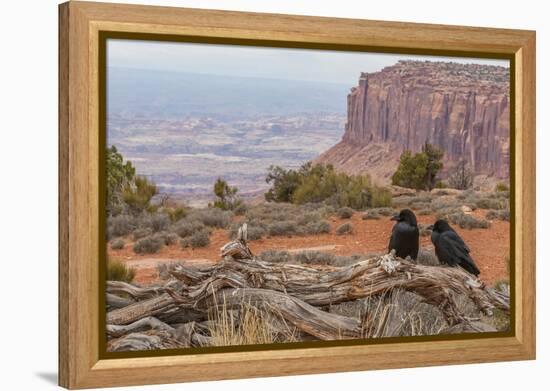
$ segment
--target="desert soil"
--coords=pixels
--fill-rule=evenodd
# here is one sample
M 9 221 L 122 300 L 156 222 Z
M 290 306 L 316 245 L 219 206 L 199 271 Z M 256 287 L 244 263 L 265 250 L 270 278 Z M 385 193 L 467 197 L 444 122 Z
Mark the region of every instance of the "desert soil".
M 339 255 L 365 254 L 386 251 L 394 222 L 383 216 L 380 220 L 361 220 L 361 213 L 355 213 L 351 219 L 344 220 L 334 216 L 329 219 L 331 226 L 331 233 L 317 235 L 288 237 L 282 236 L 265 238 L 248 242 L 252 252 L 258 254 L 268 249 L 286 250 L 292 252 L 308 250 L 326 251 Z M 119 260 L 136 269 L 135 283 L 150 284 L 158 281 L 157 265 L 161 263 L 179 262 L 200 265 L 212 264 L 219 261 L 219 249 L 230 240 L 228 230 L 216 229 L 211 234 L 211 242 L 206 248 L 181 248 L 179 243 L 164 247 L 156 254 L 140 255 L 133 253 L 131 240 L 127 237 L 125 249 L 118 250 L 108 249 L 108 258 Z M 481 271 L 480 278 L 489 284 L 508 278 L 509 241 L 510 223 L 505 221 L 494 220 L 489 229 L 462 229 L 454 227 L 471 249 L 471 254 Z M 354 229 L 353 235 L 335 235 L 336 228 L 345 222 L 351 222 Z M 428 235 L 420 238 L 422 248 L 429 250 L 434 248 Z M 417 216 L 419 223 L 431 224 L 436 220 L 434 215 Z M 486 211 L 478 210 L 473 213 L 482 217 Z

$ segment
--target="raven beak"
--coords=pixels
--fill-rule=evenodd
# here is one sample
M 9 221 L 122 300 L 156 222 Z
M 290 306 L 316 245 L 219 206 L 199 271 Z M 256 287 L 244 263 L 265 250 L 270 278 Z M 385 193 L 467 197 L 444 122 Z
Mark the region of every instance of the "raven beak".
M 396 215 L 392 217 L 389 219 L 392 221 L 399 221 L 399 215 Z
M 428 230 L 433 231 L 434 229 L 434 225 L 431 225 L 425 228 Z

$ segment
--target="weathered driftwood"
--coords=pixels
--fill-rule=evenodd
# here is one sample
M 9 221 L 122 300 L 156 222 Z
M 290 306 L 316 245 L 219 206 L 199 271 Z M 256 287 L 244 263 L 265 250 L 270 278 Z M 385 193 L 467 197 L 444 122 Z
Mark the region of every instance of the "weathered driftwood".
M 206 327 L 209 311 L 222 306 L 228 311 L 247 305 L 272 314 L 286 324 L 290 324 L 300 332 L 322 340 L 376 336 L 378 331 L 370 329 L 368 315 L 363 319 L 338 315 L 325 311 L 331 305 L 376 296 L 398 289 L 409 291 L 419 296 L 427 303 L 439 308 L 449 326 L 449 332 L 466 332 L 488 330 L 464 315 L 455 301 L 457 294 L 469 297 L 481 312 L 491 316 L 494 307 L 509 312 L 509 299 L 507 294 L 487 287 L 472 275 L 460 268 L 420 265 L 395 257 L 393 253 L 367 259 L 345 267 L 320 266 L 265 262 L 255 258 L 246 244 L 247 230 L 245 224 L 239 231 L 236 240 L 225 245 L 221 250 L 222 260 L 216 265 L 201 270 L 178 264 L 169 271 L 174 279 L 159 287 L 137 287 L 130 284 L 115 282 L 108 282 L 108 301 L 113 309 L 107 313 L 107 330 L 110 337 L 117 337 L 116 342 L 110 341 L 110 349 L 133 349 L 139 346 L 160 346 L 169 337 L 186 346 L 206 346 L 213 343 Z M 123 300 L 115 300 L 111 295 L 128 294 L 135 302 L 127 301 L 128 305 L 122 306 Z

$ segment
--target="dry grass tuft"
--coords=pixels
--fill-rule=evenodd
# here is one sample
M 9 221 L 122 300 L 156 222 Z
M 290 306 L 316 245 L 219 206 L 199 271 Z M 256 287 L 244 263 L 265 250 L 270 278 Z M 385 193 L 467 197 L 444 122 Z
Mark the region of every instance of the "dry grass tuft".
M 261 310 L 252 305 L 245 303 L 241 306 L 239 310 L 229 310 L 225 302 L 220 306 L 216 306 L 217 310 L 212 311 L 209 317 L 209 332 L 212 339 L 213 346 L 224 346 L 247 345 L 268 344 L 286 342 L 293 342 L 297 341 L 297 335 L 298 331 L 292 325 L 288 325 L 281 317 L 274 315 L 265 310 Z M 273 326 L 276 322 L 279 330 L 282 323 L 285 332 L 282 333 Z

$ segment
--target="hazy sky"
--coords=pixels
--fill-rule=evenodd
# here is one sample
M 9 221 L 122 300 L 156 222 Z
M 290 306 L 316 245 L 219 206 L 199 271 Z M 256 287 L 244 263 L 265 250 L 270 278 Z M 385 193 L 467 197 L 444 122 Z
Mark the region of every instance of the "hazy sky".
M 242 46 L 180 43 L 109 39 L 107 45 L 108 66 L 214 74 L 221 75 L 332 82 L 356 85 L 360 72 L 372 72 L 377 71 L 402 59 L 445 61 L 499 65 L 509 67 L 508 60 L 493 60 L 469 58 L 455 58 L 432 56 L 421 56 L 329 51 L 320 50 L 250 47 Z

